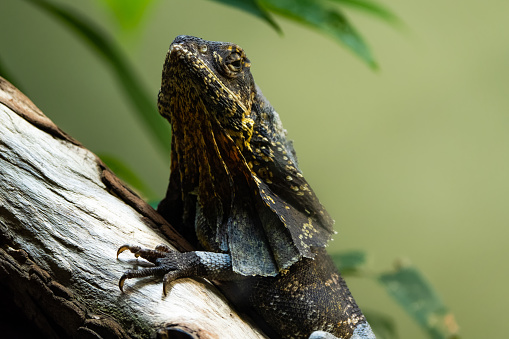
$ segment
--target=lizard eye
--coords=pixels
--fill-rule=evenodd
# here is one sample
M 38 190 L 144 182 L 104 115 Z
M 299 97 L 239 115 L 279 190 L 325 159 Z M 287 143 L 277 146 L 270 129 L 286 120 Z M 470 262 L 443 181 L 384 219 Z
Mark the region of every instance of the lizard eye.
M 242 66 L 241 61 L 242 60 L 235 60 L 230 63 L 229 67 L 232 71 L 236 71 L 240 70 L 241 66 Z
M 242 70 L 242 58 L 240 54 L 238 53 L 232 53 L 226 58 L 225 62 L 227 75 L 232 76 L 234 76 Z

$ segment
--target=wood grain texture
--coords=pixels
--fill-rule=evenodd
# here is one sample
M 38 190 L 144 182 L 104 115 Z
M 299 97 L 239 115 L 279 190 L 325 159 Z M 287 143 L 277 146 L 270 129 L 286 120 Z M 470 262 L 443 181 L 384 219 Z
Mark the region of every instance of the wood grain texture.
M 116 259 L 116 249 L 124 243 L 135 243 L 149 248 L 162 243 L 184 250 L 191 249 L 157 213 L 120 182 L 108 168 L 92 153 L 62 131 L 47 118 L 30 101 L 0 77 L 0 244 L 0 287 L 10 290 L 19 306 L 27 310 L 29 318 L 49 337 L 85 336 L 91 333 L 100 337 L 147 337 L 166 327 L 174 327 L 183 329 L 197 338 L 262 338 L 263 336 L 239 318 L 220 294 L 209 282 L 184 279 L 175 282 L 165 298 L 162 294 L 161 279 L 151 278 L 126 282 L 125 293 L 120 293 L 117 281 L 124 271 L 144 262 L 124 252 Z

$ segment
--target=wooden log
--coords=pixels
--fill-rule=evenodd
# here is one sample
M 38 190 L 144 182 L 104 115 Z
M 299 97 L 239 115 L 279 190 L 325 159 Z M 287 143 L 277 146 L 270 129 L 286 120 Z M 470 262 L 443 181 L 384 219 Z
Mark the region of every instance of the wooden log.
M 263 338 L 262 333 L 240 318 L 214 286 L 206 280 L 181 279 L 173 283 L 167 296 L 163 296 L 161 278 L 146 278 L 138 280 L 127 280 L 123 293 L 119 290 L 118 281 L 123 272 L 135 265 L 143 266 L 147 263 L 124 252 L 116 259 L 117 248 L 125 243 L 131 243 L 152 248 L 159 244 L 166 244 L 179 250 L 191 250 L 190 246 L 180 237 L 164 219 L 119 180 L 96 156 L 58 128 L 27 98 L 4 79 L 0 79 L 0 288 L 17 304 L 44 335 L 51 338 L 73 337 L 84 338 L 176 337 L 174 330 L 181 330 L 196 338 Z

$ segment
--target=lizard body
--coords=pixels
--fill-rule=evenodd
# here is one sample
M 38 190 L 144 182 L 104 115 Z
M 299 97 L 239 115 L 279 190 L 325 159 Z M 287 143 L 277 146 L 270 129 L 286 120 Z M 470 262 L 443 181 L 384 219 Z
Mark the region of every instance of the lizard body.
M 276 112 L 256 85 L 250 71 L 250 61 L 239 46 L 229 43 L 207 41 L 189 36 L 179 36 L 174 40 L 166 57 L 158 103 L 159 111 L 172 124 L 172 147 L 170 181 L 166 196 L 157 209 L 182 235 L 201 251 L 178 253 L 163 247 L 149 250 L 130 245 L 121 246 L 119 253 L 127 249 L 154 263 L 154 268 L 125 272 L 120 281 L 121 289 L 125 279 L 164 273 L 164 284 L 182 277 L 203 277 L 221 282 L 235 291 L 232 302 L 253 310 L 280 338 L 318 338 L 369 339 L 375 337 L 342 278 L 324 249 L 333 232 L 333 221 L 304 178 L 297 165 L 296 155 Z

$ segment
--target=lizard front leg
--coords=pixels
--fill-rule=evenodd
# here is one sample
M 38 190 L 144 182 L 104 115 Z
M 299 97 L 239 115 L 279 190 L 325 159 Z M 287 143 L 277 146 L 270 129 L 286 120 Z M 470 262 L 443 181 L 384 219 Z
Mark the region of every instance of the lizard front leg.
M 138 278 L 150 276 L 164 275 L 163 282 L 163 291 L 166 295 L 167 287 L 172 281 L 182 278 L 191 277 L 198 277 L 223 281 L 241 279 L 245 277 L 234 272 L 232 268 L 231 258 L 230 254 L 200 251 L 182 252 L 174 251 L 164 245 L 157 246 L 154 250 L 141 248 L 140 246 L 126 244 L 120 247 L 117 252 L 117 256 L 126 250 L 131 251 L 137 257 L 141 257 L 151 262 L 156 266 L 137 270 L 129 270 L 124 273 L 119 281 L 119 286 L 122 291 L 125 280 L 133 278 Z

